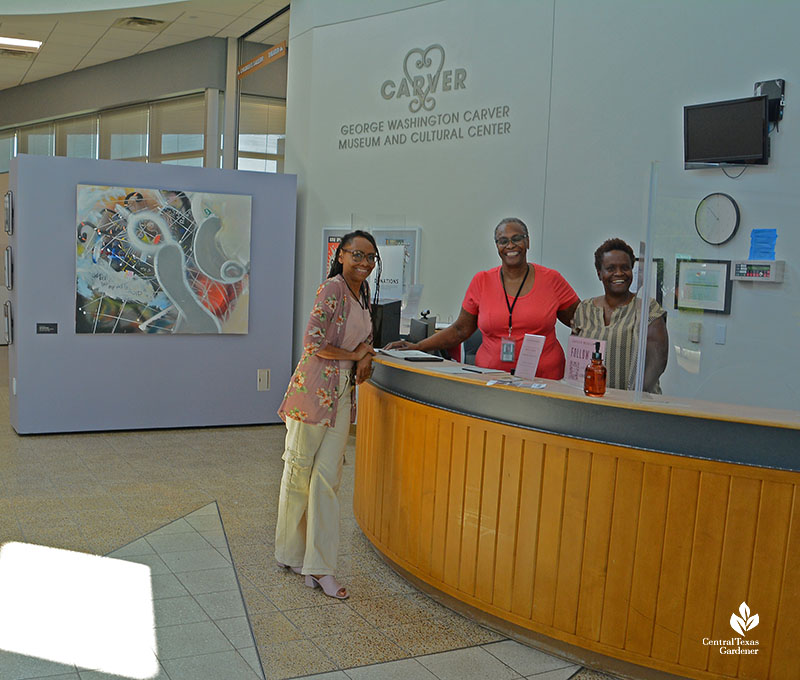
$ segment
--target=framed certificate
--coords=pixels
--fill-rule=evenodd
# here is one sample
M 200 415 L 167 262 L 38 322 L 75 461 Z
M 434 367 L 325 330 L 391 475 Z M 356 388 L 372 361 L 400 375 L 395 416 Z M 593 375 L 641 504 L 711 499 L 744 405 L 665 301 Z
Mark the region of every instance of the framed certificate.
M 722 314 L 730 314 L 731 302 L 731 260 L 677 259 L 676 267 L 675 309 L 684 310 L 699 310 Z

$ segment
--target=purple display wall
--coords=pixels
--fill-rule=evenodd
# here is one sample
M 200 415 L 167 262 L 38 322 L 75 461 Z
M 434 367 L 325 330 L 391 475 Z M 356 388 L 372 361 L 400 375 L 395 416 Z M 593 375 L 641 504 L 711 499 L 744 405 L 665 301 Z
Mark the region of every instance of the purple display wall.
M 21 155 L 12 161 L 10 186 L 15 200 L 14 232 L 10 239 L 14 260 L 14 285 L 11 295 L 15 334 L 9 349 L 9 384 L 11 422 L 18 434 L 246 424 L 279 422 L 276 413 L 291 372 L 296 190 L 296 176 L 113 161 L 102 161 Z M 251 196 L 252 216 L 250 252 L 248 333 L 244 334 L 131 334 L 79 335 L 75 333 L 76 283 L 76 188 L 78 184 L 163 189 Z M 270 390 L 258 391 L 258 370 L 270 372 Z M 37 333 L 37 324 L 57 325 L 57 333 Z

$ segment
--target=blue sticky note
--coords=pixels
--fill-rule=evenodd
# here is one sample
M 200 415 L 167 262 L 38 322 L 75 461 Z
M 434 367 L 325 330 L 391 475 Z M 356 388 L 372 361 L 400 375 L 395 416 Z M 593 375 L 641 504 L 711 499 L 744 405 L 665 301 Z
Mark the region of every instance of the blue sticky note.
M 751 229 L 751 243 L 749 257 L 750 260 L 775 260 L 775 248 L 777 237 L 777 229 Z

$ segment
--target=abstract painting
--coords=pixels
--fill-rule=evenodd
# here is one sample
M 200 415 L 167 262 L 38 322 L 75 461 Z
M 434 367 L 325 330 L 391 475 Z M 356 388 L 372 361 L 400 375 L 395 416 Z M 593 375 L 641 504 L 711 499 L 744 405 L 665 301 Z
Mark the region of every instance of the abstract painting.
M 251 196 L 162 189 L 77 185 L 76 281 L 76 333 L 101 334 L 141 333 L 242 334 L 248 331 L 251 205 Z

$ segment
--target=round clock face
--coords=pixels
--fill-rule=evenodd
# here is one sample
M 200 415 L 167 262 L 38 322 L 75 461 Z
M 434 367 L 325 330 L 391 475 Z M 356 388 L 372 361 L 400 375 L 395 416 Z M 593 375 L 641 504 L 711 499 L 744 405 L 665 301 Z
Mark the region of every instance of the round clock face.
M 720 245 L 731 239 L 735 234 L 739 224 L 740 216 L 738 205 L 731 196 L 721 193 L 712 193 L 701 200 L 696 210 L 695 217 L 695 224 L 697 232 L 702 239 L 711 245 Z

